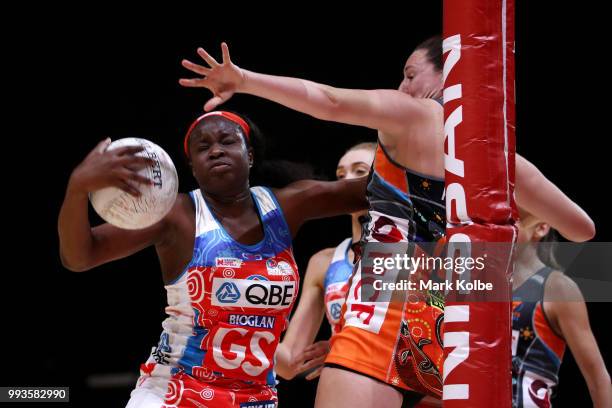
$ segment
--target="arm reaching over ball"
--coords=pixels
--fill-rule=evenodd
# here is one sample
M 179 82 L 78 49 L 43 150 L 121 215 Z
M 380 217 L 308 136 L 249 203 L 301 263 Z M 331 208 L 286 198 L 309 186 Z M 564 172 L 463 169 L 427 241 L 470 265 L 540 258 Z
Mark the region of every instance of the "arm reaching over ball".
M 222 61 L 218 62 L 204 48 L 198 48 L 197 53 L 208 66 L 197 64 L 186 59 L 182 61 L 183 67 L 202 77 L 196 78 L 183 78 L 178 81 L 183 87 L 197 87 L 209 89 L 213 95 L 204 105 L 204 110 L 208 111 L 227 101 L 236 93 L 250 94 L 278 103 L 289 108 L 312 116 L 318 119 L 366 127 L 380 131 L 379 136 L 387 148 L 394 147 L 402 139 L 409 139 L 410 143 L 430 144 L 429 131 L 433 130 L 431 124 L 442 120 L 440 105 L 429 97 L 440 93 L 440 89 L 425 94 L 411 95 L 394 89 L 382 89 L 372 90 L 339 88 L 299 78 L 263 74 L 240 68 L 231 61 L 227 43 L 222 43 Z
M 433 88 L 430 93 L 410 95 L 396 90 L 373 90 L 341 89 L 302 79 L 261 74 L 242 69 L 232 62 L 227 44 L 222 42 L 222 61 L 218 61 L 202 48 L 198 48 L 197 53 L 208 66 L 197 64 L 185 59 L 181 64 L 187 69 L 202 77 L 178 80 L 182 86 L 207 88 L 213 95 L 205 104 L 204 109 L 208 111 L 225 102 L 236 93 L 252 94 L 278 103 L 297 111 L 305 113 L 319 119 L 363 126 L 379 130 L 379 138 L 388 151 L 394 151 L 396 147 L 409 146 L 410 151 L 428 152 L 422 157 L 435 157 L 435 160 L 424 160 L 436 164 L 416 168 L 413 162 L 407 163 L 397 160 L 402 164 L 427 174 L 435 174 L 442 166 L 442 155 L 430 136 L 442 128 L 443 118 L 441 108 L 428 97 L 438 94 L 439 89 Z M 516 192 L 519 205 L 544 220 L 556 229 L 566 238 L 573 241 L 583 241 L 593 238 L 595 231 L 593 221 L 535 167 L 517 154 L 516 165 Z
M 138 170 L 155 163 L 151 158 L 135 156 L 144 148 L 131 146 L 121 147 L 114 150 L 107 150 L 111 139 L 106 139 L 98 144 L 72 173 L 68 185 L 64 201 L 59 214 L 58 227 L 60 246 L 60 254 L 63 265 L 68 269 L 74 271 L 83 271 L 109 261 L 127 256 L 156 242 L 161 236 L 162 222 L 142 230 L 125 230 L 106 224 L 91 229 L 88 217 L 88 193 L 107 187 L 116 187 L 134 196 L 140 196 L 137 184 L 150 184 L 151 180 L 138 174 Z

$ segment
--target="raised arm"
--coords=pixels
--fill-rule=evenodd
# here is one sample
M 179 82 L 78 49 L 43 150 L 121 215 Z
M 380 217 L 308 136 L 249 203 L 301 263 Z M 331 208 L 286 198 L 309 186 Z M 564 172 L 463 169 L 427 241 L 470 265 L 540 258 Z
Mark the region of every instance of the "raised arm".
M 88 217 L 88 193 L 109 186 L 115 186 L 135 196 L 140 194 L 135 186 L 139 183 L 151 183 L 148 179 L 140 176 L 136 170 L 152 163 L 150 159 L 134 156 L 141 148 L 127 147 L 105 152 L 110 142 L 110 138 L 99 144 L 72 173 L 58 219 L 58 227 L 61 262 L 70 271 L 84 271 L 106 262 L 127 256 L 157 242 L 161 238 L 164 225 L 163 221 L 146 229 L 134 231 L 122 230 L 107 223 L 91 229 Z
M 295 312 L 292 317 L 282 342 L 278 346 L 276 353 L 276 362 L 275 371 L 282 377 L 289 380 L 304 370 L 304 361 L 300 358 L 303 354 L 304 349 L 314 341 L 324 316 L 324 301 L 323 282 L 325 273 L 330 263 L 332 254 L 329 249 L 325 249 L 312 256 L 309 261 L 306 272 L 302 292 Z
M 319 119 L 367 127 L 378 130 L 383 134 L 385 144 L 394 144 L 394 138 L 410 135 L 412 126 L 432 116 L 431 104 L 437 103 L 429 99 L 415 98 L 396 90 L 362 90 L 337 88 L 302 79 L 261 74 L 242 69 L 232 63 L 227 45 L 223 42 L 222 47 L 223 60 L 220 64 L 201 47 L 197 51 L 201 58 L 207 63 L 208 67 L 183 59 L 182 66 L 203 77 L 188 79 L 180 79 L 180 84 L 187 87 L 203 87 L 209 89 L 214 96 L 205 103 L 204 110 L 209 111 L 227 100 L 235 93 L 243 93 L 262 97 Z
M 516 158 L 516 199 L 518 205 L 555 229 L 568 240 L 579 242 L 591 239 L 595 234 L 595 227 L 593 222 L 586 212 L 575 203 L 557 187 L 551 182 L 531 163 L 517 153 Z

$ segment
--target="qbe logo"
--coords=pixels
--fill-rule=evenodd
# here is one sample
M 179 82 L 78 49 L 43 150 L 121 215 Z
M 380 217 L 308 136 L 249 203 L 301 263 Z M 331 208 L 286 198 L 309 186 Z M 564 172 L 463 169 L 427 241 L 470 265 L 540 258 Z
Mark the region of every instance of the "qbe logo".
M 216 299 L 221 303 L 227 304 L 228 303 L 236 303 L 240 298 L 240 292 L 236 284 L 232 282 L 224 282 L 215 293 L 216 295 Z
M 235 279 L 213 278 L 213 292 L 215 295 L 211 302 L 213 306 L 223 306 L 229 304 L 237 307 L 260 308 L 276 308 L 283 309 L 289 307 L 292 303 L 297 293 L 297 282 L 291 281 L 267 281 L 247 279 Z

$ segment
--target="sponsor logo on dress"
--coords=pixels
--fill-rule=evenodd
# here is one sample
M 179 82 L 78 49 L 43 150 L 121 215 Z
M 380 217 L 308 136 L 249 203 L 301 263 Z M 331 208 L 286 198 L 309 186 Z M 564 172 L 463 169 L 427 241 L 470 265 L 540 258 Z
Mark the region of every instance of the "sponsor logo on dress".
M 216 267 L 233 268 L 240 268 L 242 264 L 243 261 L 237 258 L 225 257 L 218 257 L 216 258 L 215 259 Z
M 238 314 L 230 314 L 228 318 L 228 323 L 232 325 L 261 328 L 273 329 L 275 322 L 276 318 L 272 316 L 252 315 Z
M 268 259 L 266 262 L 267 271 L 269 275 L 276 276 L 291 276 L 294 272 L 290 264 L 285 261 L 276 262 L 276 260 L 272 259 Z
M 236 279 L 214 278 L 212 292 L 215 294 L 210 301 L 213 306 L 225 306 L 229 304 L 236 307 L 259 308 L 286 308 L 290 306 L 296 294 L 297 282 L 293 281 L 269 281 L 249 279 Z
M 231 282 L 223 282 L 220 286 L 215 293 L 215 299 L 220 303 L 225 304 L 232 303 L 237 303 L 241 295 L 239 290 L 235 283 Z

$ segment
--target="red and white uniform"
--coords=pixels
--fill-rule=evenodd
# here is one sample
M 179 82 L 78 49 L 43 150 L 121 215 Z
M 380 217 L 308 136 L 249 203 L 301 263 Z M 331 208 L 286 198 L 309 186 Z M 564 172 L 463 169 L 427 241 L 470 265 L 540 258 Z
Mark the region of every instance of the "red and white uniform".
M 154 347 L 148 361 L 141 366 L 141 375 L 127 407 L 209 407 L 272 408 L 277 406 L 274 353 L 298 293 L 299 276 L 293 255 L 290 232 L 278 203 L 270 189 L 254 187 L 251 192 L 263 225 L 264 239 L 255 245 L 244 245 L 234 240 L 224 229 L 209 209 L 199 189 L 190 193 L 196 209 L 196 233 L 193 257 L 181 276 L 174 282 L 166 286 L 168 299 L 167 318 L 162 324 L 163 329 L 158 346 Z

